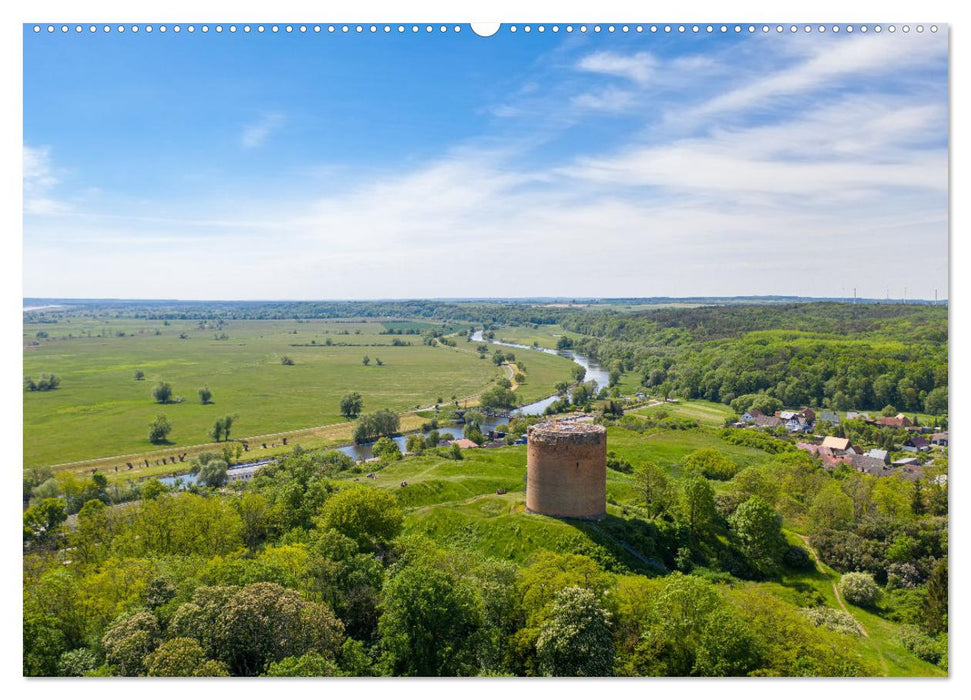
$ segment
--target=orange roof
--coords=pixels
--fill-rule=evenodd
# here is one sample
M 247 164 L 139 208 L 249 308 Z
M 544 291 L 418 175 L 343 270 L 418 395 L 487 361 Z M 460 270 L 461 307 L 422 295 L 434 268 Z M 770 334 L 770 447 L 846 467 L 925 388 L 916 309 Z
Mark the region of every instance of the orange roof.
M 822 446 L 827 447 L 837 450 L 845 450 L 849 448 L 850 442 L 849 438 L 840 438 L 833 436 L 828 436 L 823 439 Z
M 452 441 L 452 444 L 458 445 L 462 449 L 478 448 L 478 446 L 475 442 L 469 439 L 465 438 L 461 438 Z

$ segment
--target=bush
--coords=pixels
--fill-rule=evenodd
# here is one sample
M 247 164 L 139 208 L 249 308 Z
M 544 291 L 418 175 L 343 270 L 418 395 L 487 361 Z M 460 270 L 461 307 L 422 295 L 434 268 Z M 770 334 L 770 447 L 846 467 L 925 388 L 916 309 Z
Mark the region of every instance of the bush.
M 871 574 L 859 572 L 853 572 L 842 575 L 838 585 L 840 591 L 848 602 L 861 607 L 872 607 L 880 597 L 881 591 Z
M 860 632 L 854 618 L 846 612 L 823 606 L 805 608 L 800 611 L 815 627 L 823 627 L 831 631 L 858 636 Z
M 919 658 L 930 663 L 937 664 L 946 658 L 947 652 L 946 637 L 942 637 L 943 643 L 929 636 L 913 625 L 904 625 L 901 630 L 899 638 L 905 648 Z
M 705 449 L 697 450 L 686 456 L 682 461 L 682 465 L 686 471 L 697 471 L 707 478 L 717 480 L 730 480 L 739 469 L 738 465 L 714 449 L 707 448 Z

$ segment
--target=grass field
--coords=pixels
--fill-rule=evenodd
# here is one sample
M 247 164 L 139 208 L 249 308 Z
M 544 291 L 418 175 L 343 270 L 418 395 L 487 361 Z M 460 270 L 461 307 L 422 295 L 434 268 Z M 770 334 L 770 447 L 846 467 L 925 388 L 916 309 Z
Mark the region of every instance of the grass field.
M 148 441 L 148 425 L 158 414 L 165 414 L 173 425 L 170 448 L 210 443 L 208 432 L 217 417 L 237 414 L 232 437 L 244 437 L 340 423 L 339 399 L 352 390 L 363 395 L 365 412 L 387 407 L 400 412 L 479 393 L 505 372 L 479 357 L 461 338 L 456 348 L 426 346 L 419 335 L 381 335 L 384 325 L 377 322 L 318 321 L 232 321 L 220 327 L 202 327 L 195 321 L 159 321 L 124 318 L 71 318 L 54 323 L 30 324 L 24 327 L 24 376 L 54 373 L 61 378 L 61 387 L 51 392 L 24 392 L 24 467 L 48 465 L 107 456 L 151 452 L 160 449 Z M 570 360 L 530 353 L 526 383 L 518 390 L 523 403 L 548 395 L 556 382 L 569 378 Z M 158 381 L 168 381 L 184 402 L 159 405 L 150 394 Z M 206 384 L 213 393 L 213 404 L 201 405 L 196 392 Z M 295 361 L 291 367 L 280 363 L 283 355 Z M 133 379 L 136 369 L 145 372 L 143 381 Z M 413 345 L 396 347 L 390 344 L 396 339 Z M 365 354 L 372 359 L 369 367 L 361 363 Z
M 670 416 L 686 418 L 697 420 L 701 425 L 719 428 L 723 426 L 725 419 L 732 416 L 733 412 L 728 405 L 701 400 L 679 400 L 675 402 L 666 403 L 662 406 L 648 407 L 630 410 L 630 414 L 650 416 L 662 411 L 667 412 Z
M 564 336 L 571 338 L 580 338 L 580 334 L 570 332 L 565 330 L 557 324 L 555 325 L 540 325 L 535 328 L 528 326 L 505 326 L 495 331 L 495 339 L 500 341 L 528 345 L 532 345 L 535 341 L 540 347 L 555 348 L 559 339 Z

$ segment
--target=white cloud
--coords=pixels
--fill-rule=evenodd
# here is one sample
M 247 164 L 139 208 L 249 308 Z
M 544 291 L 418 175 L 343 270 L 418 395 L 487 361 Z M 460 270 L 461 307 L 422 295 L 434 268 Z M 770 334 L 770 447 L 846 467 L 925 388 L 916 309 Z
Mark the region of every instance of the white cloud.
M 835 87 L 837 80 L 853 78 L 863 87 L 867 84 L 861 76 L 874 77 L 891 74 L 904 69 L 913 69 L 929 63 L 946 60 L 946 44 L 937 37 L 888 36 L 878 37 L 863 36 L 831 41 L 818 39 L 808 44 L 809 57 L 787 68 L 764 75 L 743 86 L 715 97 L 694 110 L 694 116 L 710 116 L 722 112 L 739 110 L 755 106 L 764 106 L 767 100 L 784 96 L 808 94 L 823 86 Z
M 627 55 L 606 51 L 589 54 L 581 59 L 577 64 L 578 70 L 625 78 L 637 84 L 645 84 L 650 80 L 659 62 L 651 54 L 644 52 L 639 52 L 632 55 Z
M 265 114 L 257 121 L 245 127 L 241 136 L 241 143 L 243 147 L 249 149 L 258 147 L 262 145 L 270 134 L 282 127 L 286 120 L 284 114 L 273 112 Z
M 583 109 L 600 111 L 617 112 L 627 109 L 634 104 L 634 96 L 632 92 L 612 87 L 609 87 L 601 91 L 593 93 L 586 93 L 573 97 L 571 101 L 573 106 Z
M 33 147 L 23 144 L 23 191 L 24 213 L 38 215 L 59 213 L 68 210 L 66 204 L 52 197 L 51 192 L 60 181 L 52 161 L 49 147 Z

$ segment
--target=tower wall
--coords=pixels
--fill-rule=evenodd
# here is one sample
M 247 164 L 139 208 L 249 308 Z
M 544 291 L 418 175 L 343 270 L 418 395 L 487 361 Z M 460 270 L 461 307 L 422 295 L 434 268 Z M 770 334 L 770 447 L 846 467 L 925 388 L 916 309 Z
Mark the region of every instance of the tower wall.
M 527 483 L 526 508 L 530 512 L 559 517 L 590 519 L 603 519 L 606 513 L 606 429 L 590 423 L 554 422 L 533 425 L 528 432 L 527 455 Z

